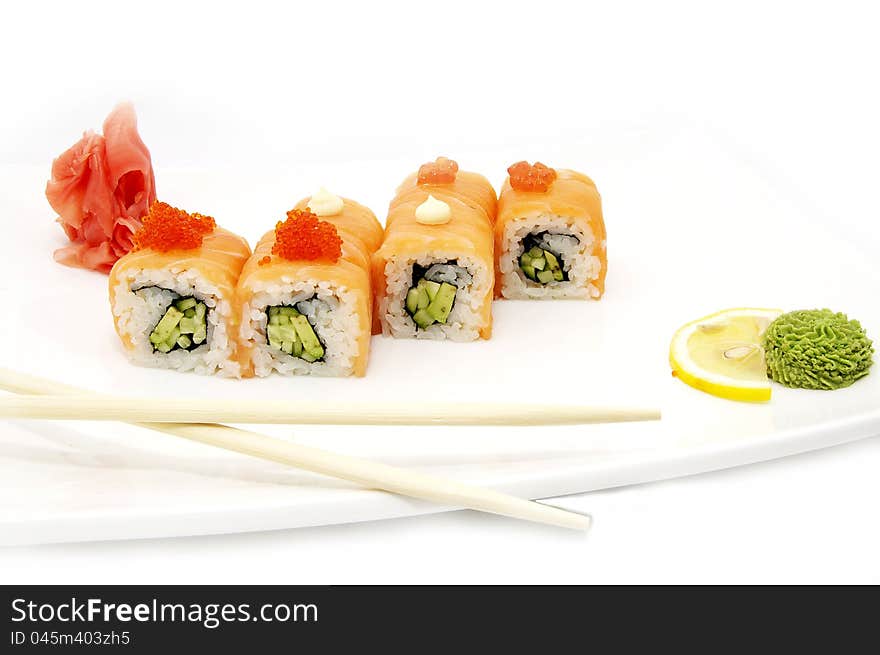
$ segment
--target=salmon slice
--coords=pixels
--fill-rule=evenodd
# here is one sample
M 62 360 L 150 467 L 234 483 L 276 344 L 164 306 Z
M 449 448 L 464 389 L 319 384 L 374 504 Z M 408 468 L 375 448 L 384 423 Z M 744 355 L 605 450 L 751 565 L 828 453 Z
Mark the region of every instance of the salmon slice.
M 415 173 L 407 177 L 397 190 L 394 198 L 391 203 L 392 209 L 396 203 L 404 202 L 409 199 L 418 198 L 420 204 L 429 194 L 438 199 L 455 198 L 475 209 L 481 210 L 491 225 L 495 222 L 497 211 L 497 198 L 493 187 L 485 177 L 477 173 L 461 171 L 456 174 L 455 182 L 444 184 L 418 184 L 418 174 Z M 386 220 L 386 229 L 390 225 Z
M 367 207 L 347 198 L 342 198 L 344 204 L 343 209 L 339 214 L 319 217 L 323 221 L 329 222 L 336 226 L 338 230 L 345 230 L 351 237 L 355 237 L 362 243 L 362 251 L 367 258 L 381 246 L 383 234 L 383 228 L 373 212 Z M 307 209 L 310 198 L 304 198 L 295 205 L 295 209 L 301 210 Z

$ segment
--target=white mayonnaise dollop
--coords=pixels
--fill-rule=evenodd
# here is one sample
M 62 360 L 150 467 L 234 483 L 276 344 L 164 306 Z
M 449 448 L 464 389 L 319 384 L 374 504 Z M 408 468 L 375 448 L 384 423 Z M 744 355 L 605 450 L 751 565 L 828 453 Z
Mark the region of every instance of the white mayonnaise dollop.
M 429 225 L 437 225 L 449 222 L 451 215 L 451 210 L 448 204 L 429 195 L 427 199 L 416 208 L 415 217 L 418 223 Z
M 319 217 L 337 215 L 342 212 L 344 205 L 344 200 L 321 187 L 316 193 L 311 196 L 307 205 L 309 210 Z

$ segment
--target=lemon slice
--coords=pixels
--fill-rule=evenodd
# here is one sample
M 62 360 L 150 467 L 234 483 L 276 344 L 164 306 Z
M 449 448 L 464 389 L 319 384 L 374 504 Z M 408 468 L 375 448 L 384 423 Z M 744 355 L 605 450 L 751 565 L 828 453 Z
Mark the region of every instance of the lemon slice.
M 741 401 L 760 402 L 770 400 L 771 388 L 767 375 L 762 344 L 762 337 L 770 323 L 783 312 L 775 309 L 737 308 L 722 311 L 684 325 L 674 334 L 670 347 L 670 362 L 674 375 L 692 387 L 720 397 Z

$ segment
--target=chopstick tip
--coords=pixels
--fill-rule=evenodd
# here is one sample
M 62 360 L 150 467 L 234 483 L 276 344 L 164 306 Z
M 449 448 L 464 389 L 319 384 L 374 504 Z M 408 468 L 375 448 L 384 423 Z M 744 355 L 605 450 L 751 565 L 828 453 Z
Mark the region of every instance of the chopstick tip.
M 591 529 L 593 521 L 592 515 L 587 513 L 581 512 L 542 501 L 534 501 L 543 506 L 557 510 L 562 513 L 558 518 L 557 525 L 567 528 L 583 532 L 587 532 Z

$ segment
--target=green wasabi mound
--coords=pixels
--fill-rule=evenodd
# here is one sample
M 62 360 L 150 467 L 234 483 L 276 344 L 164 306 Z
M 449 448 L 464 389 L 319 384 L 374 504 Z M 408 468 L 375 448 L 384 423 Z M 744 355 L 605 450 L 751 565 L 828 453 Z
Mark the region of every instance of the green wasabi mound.
M 821 390 L 831 390 L 846 387 L 868 374 L 874 351 L 872 344 L 865 331 L 857 320 L 851 320 L 844 314 L 823 309 L 794 311 L 779 316 L 768 327 L 764 336 L 765 357 L 769 378 L 787 387 Z

